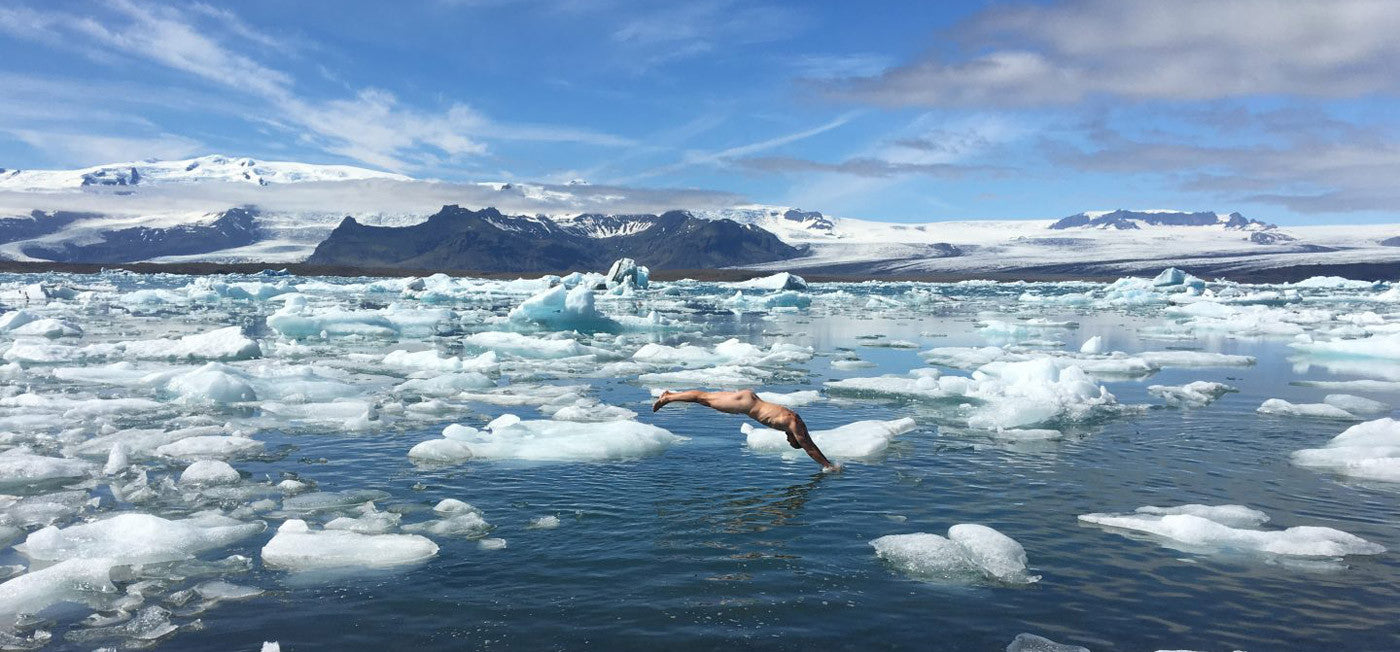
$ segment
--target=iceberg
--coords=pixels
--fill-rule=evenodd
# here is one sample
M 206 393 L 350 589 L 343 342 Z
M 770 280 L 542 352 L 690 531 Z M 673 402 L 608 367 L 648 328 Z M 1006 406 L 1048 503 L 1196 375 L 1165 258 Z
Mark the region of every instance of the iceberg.
M 88 523 L 61 528 L 50 526 L 32 533 L 16 549 L 33 559 L 53 561 L 80 558 L 108 558 L 114 563 L 130 564 L 162 562 L 190 559 L 203 552 L 226 546 L 262 531 L 265 527 L 262 522 L 245 522 L 210 512 L 205 512 L 180 520 L 171 520 L 145 513 L 123 513 Z
M 364 534 L 343 530 L 312 531 L 304 520 L 290 519 L 282 524 L 275 535 L 262 549 L 261 554 L 264 564 L 272 568 L 300 571 L 346 568 L 364 568 L 389 567 L 415 563 L 429 559 L 438 553 L 438 546 L 426 537 L 413 534 Z
M 867 459 L 883 453 L 895 437 L 913 430 L 917 426 L 911 417 L 888 421 L 870 420 L 854 422 L 830 429 L 810 431 L 809 435 L 817 446 L 829 457 L 848 459 Z M 751 450 L 799 455 L 805 454 L 791 447 L 784 432 L 766 427 L 744 423 L 739 427 L 746 438 L 746 444 Z
M 1354 425 L 1332 439 L 1322 448 L 1297 450 L 1293 453 L 1291 459 L 1294 465 L 1329 471 L 1357 479 L 1390 482 L 1400 482 L 1400 421 L 1390 418 L 1383 418 Z
M 728 286 L 737 289 L 777 291 L 797 290 L 808 290 L 808 283 L 802 277 L 786 272 L 780 272 L 769 276 L 755 278 L 740 282 L 729 283 Z
M 1384 552 L 1384 547 L 1348 533 L 1328 527 L 1300 526 L 1271 531 L 1251 529 L 1268 519 L 1266 515 L 1242 506 L 1214 506 L 1190 505 L 1175 509 L 1163 508 L 1145 508 L 1129 514 L 1096 513 L 1080 515 L 1079 521 L 1119 530 L 1145 533 L 1164 540 L 1173 547 L 1183 547 L 1195 551 L 1215 552 L 1230 550 L 1286 556 L 1313 557 L 1342 557 L 1348 555 L 1372 555 Z
M 413 459 L 437 462 L 459 462 L 471 459 L 489 460 L 574 461 L 586 462 L 630 459 L 659 454 L 674 444 L 687 439 L 655 426 L 631 421 L 612 421 L 596 423 L 549 420 L 523 420 L 508 414 L 487 425 L 485 431 L 457 424 L 447 426 L 443 432 L 443 439 L 419 443 L 408 454 Z
M 1214 402 L 1227 393 L 1238 392 L 1236 388 L 1223 383 L 1208 381 L 1194 381 L 1185 385 L 1177 386 L 1152 385 L 1147 388 L 1148 393 L 1163 399 L 1172 405 L 1191 407 L 1202 407 Z
M 919 579 L 955 583 L 972 583 L 1029 584 L 1039 580 L 1039 576 L 1030 575 L 1027 568 L 1027 558 L 1023 547 L 1013 539 L 989 527 L 976 524 L 958 524 L 949 529 L 947 537 L 923 532 L 883 536 L 869 542 L 879 558 L 902 572 Z

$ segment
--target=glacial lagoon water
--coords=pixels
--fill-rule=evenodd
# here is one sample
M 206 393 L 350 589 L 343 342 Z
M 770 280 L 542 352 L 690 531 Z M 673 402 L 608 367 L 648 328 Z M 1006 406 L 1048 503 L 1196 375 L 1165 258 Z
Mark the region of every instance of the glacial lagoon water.
M 1350 427 L 1387 418 L 1400 403 L 1400 304 L 1388 286 L 1327 281 L 1269 287 L 1199 284 L 1189 278 L 1114 284 L 819 284 L 783 291 L 686 282 L 592 291 L 599 277 L 508 281 L 101 275 L 0 276 L 3 315 L 0 481 L 9 540 L 0 560 L 10 577 L 0 588 L 7 644 L 58 650 L 106 647 L 250 651 L 277 640 L 282 650 L 676 648 L 1002 650 L 1023 631 L 1095 650 L 1383 650 L 1400 648 L 1400 484 L 1381 472 L 1400 449 L 1395 433 L 1348 468 L 1295 464 L 1294 451 L 1319 448 Z M 870 432 L 840 444 L 879 449 L 827 475 L 808 459 L 747 445 L 739 417 L 681 404 L 650 412 L 654 388 L 738 384 L 773 393 L 820 391 L 797 409 L 813 430 L 912 417 L 915 427 L 888 440 Z M 873 539 L 917 532 L 946 536 L 955 524 L 985 524 L 1021 544 L 1026 572 L 1010 582 L 968 561 L 979 549 L 917 548 L 913 562 L 877 557 Z M 1268 523 L 1183 526 L 1177 538 L 1085 523 L 1078 516 L 1184 505 L 1243 505 L 1269 515 Z M 271 563 L 262 550 L 292 518 L 313 534 L 354 532 L 350 556 L 333 569 Z M 1257 413 L 1268 398 L 1308 406 L 1340 393 L 1377 401 L 1330 400 L 1362 413 L 1321 417 Z M 1175 405 L 1147 387 L 1180 385 L 1214 380 L 1235 389 L 1204 405 Z M 63 538 L 66 529 L 134 512 L 162 518 L 146 529 L 108 527 L 95 541 Z M 85 583 L 24 579 L 67 559 L 108 559 Z M 409 457 L 453 423 L 468 426 L 458 460 Z M 210 525 L 166 525 L 212 511 L 257 531 L 215 542 Z M 224 459 L 240 476 L 179 480 L 196 459 Z M 554 440 L 495 419 L 504 414 L 565 424 Z M 620 413 L 678 436 L 614 437 Z M 1292 549 L 1246 531 L 1278 532 L 1297 525 L 1331 528 L 1339 533 L 1299 532 Z M 437 548 L 422 560 L 389 538 L 418 533 Z M 476 512 L 434 512 L 443 499 L 465 500 Z M 459 528 L 424 529 L 465 513 L 481 517 Z M 335 548 L 329 539 L 310 539 L 308 558 Z M 1351 541 L 1344 555 L 1317 542 Z

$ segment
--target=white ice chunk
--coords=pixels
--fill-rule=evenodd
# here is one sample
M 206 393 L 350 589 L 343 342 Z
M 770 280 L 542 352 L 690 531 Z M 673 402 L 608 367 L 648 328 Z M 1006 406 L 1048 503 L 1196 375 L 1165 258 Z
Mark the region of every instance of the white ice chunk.
M 557 329 L 596 330 L 608 330 L 617 326 L 618 323 L 596 309 L 593 290 L 584 283 L 570 289 L 561 284 L 529 297 L 508 313 L 508 320 L 519 323 L 531 323 Z
M 1096 335 L 1087 339 L 1080 347 L 1079 352 L 1087 354 L 1100 354 L 1104 352 L 1105 347 L 1102 336 Z
M 1202 407 L 1211 403 L 1227 393 L 1238 391 L 1233 387 L 1223 383 L 1208 381 L 1194 381 L 1185 385 L 1177 386 L 1151 385 L 1146 389 L 1149 393 L 1162 398 L 1170 404 L 1194 407 Z
M 1027 633 L 1021 633 L 1016 636 L 1006 648 L 1006 652 L 1091 652 L 1087 647 L 1058 643 L 1047 638 Z
M 382 364 L 392 367 L 417 370 L 447 372 L 492 372 L 498 368 L 498 358 L 494 352 L 486 352 L 473 358 L 445 357 L 432 350 L 412 352 L 396 350 L 387 354 L 382 360 Z
M 205 512 L 180 520 L 171 520 L 144 513 L 126 513 L 87 523 L 61 528 L 50 526 L 32 533 L 16 549 L 33 559 L 50 560 L 103 557 L 111 559 L 116 563 L 151 563 L 189 559 L 205 551 L 223 547 L 262 531 L 265 525 L 260 522 L 244 522 L 214 513 Z
M 606 351 L 593 347 L 584 345 L 572 339 L 556 339 L 530 336 L 517 333 L 501 331 L 488 331 L 469 335 L 461 339 L 465 344 L 497 352 L 525 358 L 540 359 L 550 359 L 572 357 L 587 355 L 607 355 Z
M 236 484 L 241 481 L 241 476 L 232 466 L 221 460 L 199 460 L 186 467 L 180 476 L 179 481 L 180 485 L 221 485 Z
M 1256 525 L 1260 515 L 1253 510 L 1239 506 L 1211 509 L 1207 506 L 1191 505 L 1175 513 L 1159 508 L 1157 513 L 1110 514 L 1100 513 L 1079 515 L 1080 521 L 1112 528 L 1146 533 L 1166 540 L 1173 545 L 1204 551 L 1232 550 L 1288 556 L 1319 557 L 1334 557 L 1379 554 L 1385 551 L 1384 547 L 1348 533 L 1328 527 L 1296 526 L 1285 530 L 1269 531 L 1237 527 L 1229 523 Z
M 1018 542 L 990 527 L 974 524 L 960 524 L 950 528 L 947 538 L 935 534 L 920 532 L 916 533 L 884 536 L 871 541 L 878 557 L 905 573 L 921 579 L 952 583 L 991 582 L 1010 584 L 1026 584 L 1038 581 L 1039 577 L 1028 575 L 1026 552 Z
M 888 421 L 872 420 L 854 422 L 831 429 L 813 431 L 809 433 L 812 440 L 827 456 L 846 459 L 863 459 L 875 456 L 886 450 L 894 437 L 909 432 L 917 426 L 911 417 Z M 791 447 L 784 432 L 770 428 L 744 423 L 739 427 L 746 437 L 746 445 L 753 450 L 802 454 Z
M 1358 416 L 1372 416 L 1384 414 L 1391 411 L 1390 405 L 1382 402 L 1358 396 L 1343 394 L 1330 394 L 1324 397 L 1324 403 L 1341 409 Z
M 1325 403 L 1305 404 L 1296 404 L 1282 399 L 1270 398 L 1262 403 L 1257 412 L 1265 414 L 1344 420 L 1360 420 L 1360 418 L 1340 408 Z
M 557 528 L 561 525 L 561 521 L 557 516 L 551 515 L 547 515 L 532 519 L 526 526 L 530 529 L 553 529 Z
M 75 481 L 84 477 L 95 469 L 94 465 L 83 460 L 37 455 L 23 448 L 14 448 L 0 454 L 0 489 L 8 490 L 35 485 Z
M 802 277 L 786 272 L 780 272 L 769 276 L 755 278 L 740 282 L 728 283 L 729 287 L 740 289 L 779 291 L 788 290 L 808 290 L 808 284 Z
M 183 438 L 177 441 L 159 446 L 154 450 L 157 455 L 185 460 L 216 459 L 226 459 L 259 453 L 263 450 L 263 443 L 243 436 L 202 435 Z
M 590 423 L 544 420 L 523 421 L 512 415 L 504 415 L 487 426 L 487 432 L 456 425 L 448 426 L 444 431 L 444 439 L 417 444 L 409 455 L 415 459 L 445 462 L 462 461 L 468 459 L 509 459 L 539 461 L 598 461 L 632 459 L 661 453 L 673 444 L 688 439 L 677 436 L 662 428 L 632 421 L 617 421 Z
M 181 401 L 191 403 L 219 403 L 223 404 L 256 401 L 258 397 L 253 387 L 242 373 L 223 364 L 211 362 L 197 369 L 171 376 L 157 375 L 150 380 L 160 385 L 164 391 L 174 395 Z
M 1322 448 L 1297 450 L 1292 454 L 1292 461 L 1295 465 L 1332 471 L 1358 479 L 1391 482 L 1400 482 L 1400 421 L 1390 418 L 1383 418 L 1352 426 L 1332 439 Z
M 818 402 L 825 399 L 818 390 L 802 390 L 788 393 L 764 392 L 757 392 L 758 397 L 764 401 L 791 408 L 803 406 Z
M 311 531 L 304 520 L 292 519 L 282 523 L 275 536 L 261 550 L 263 562 L 269 567 L 300 571 L 306 570 L 359 567 L 371 568 L 395 566 L 420 562 L 436 555 L 439 547 L 427 538 L 412 534 L 361 534 L 356 532 L 331 530 Z
M 12 616 L 22 613 L 37 613 L 55 604 L 70 602 L 92 604 L 98 599 L 115 594 L 117 590 L 110 580 L 110 571 L 115 562 L 100 558 L 67 559 L 48 567 L 20 575 L 0 584 L 0 614 Z
M 257 341 L 245 336 L 239 327 L 233 326 L 204 333 L 184 336 L 176 340 L 160 339 L 131 341 L 114 345 L 115 353 L 107 354 L 136 359 L 158 359 L 221 360 L 241 360 L 261 357 L 262 351 Z M 95 353 L 106 353 L 105 345 L 94 345 L 86 349 Z

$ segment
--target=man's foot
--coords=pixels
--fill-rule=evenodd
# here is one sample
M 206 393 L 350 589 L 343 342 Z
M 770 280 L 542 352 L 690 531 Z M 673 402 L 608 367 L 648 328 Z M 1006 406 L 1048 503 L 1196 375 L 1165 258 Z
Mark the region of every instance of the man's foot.
M 670 402 L 669 397 L 672 392 L 668 391 L 664 391 L 653 404 L 652 408 L 654 412 L 658 411 L 661 407 Z

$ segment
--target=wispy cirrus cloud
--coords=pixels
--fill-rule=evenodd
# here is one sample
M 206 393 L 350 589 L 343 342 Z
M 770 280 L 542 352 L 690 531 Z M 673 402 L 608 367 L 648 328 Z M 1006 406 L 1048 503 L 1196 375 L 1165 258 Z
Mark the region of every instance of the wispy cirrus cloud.
M 1400 6 L 1385 0 L 1338 0 L 1322 3 L 1269 0 L 1178 0 L 1170 3 L 1147 0 L 1075 0 L 1060 3 L 1015 5 L 990 8 L 942 33 L 954 49 L 942 49 L 875 75 L 859 75 L 818 85 L 836 97 L 888 106 L 1039 106 L 1072 104 L 1099 96 L 1132 100 L 1201 100 L 1262 95 L 1292 95 L 1314 97 L 1347 97 L 1400 91 L 1400 78 L 1393 73 L 1400 61 Z
M 620 146 L 631 142 L 618 136 L 565 126 L 501 123 L 458 101 L 430 111 L 405 104 L 394 94 L 381 88 L 362 88 L 344 97 L 315 97 L 300 91 L 294 76 L 244 53 L 250 51 L 292 52 L 303 46 L 260 31 L 222 10 L 204 5 L 179 6 L 115 0 L 99 11 L 76 13 L 19 6 L 0 8 L 0 32 L 53 47 L 75 51 L 104 66 L 129 66 L 135 60 L 181 74 L 252 102 L 247 119 L 291 131 L 307 145 L 372 165 L 395 170 L 411 170 L 425 163 L 487 154 L 487 140 L 498 139 L 583 143 L 601 146 Z M 99 147 L 91 155 L 105 155 Z

